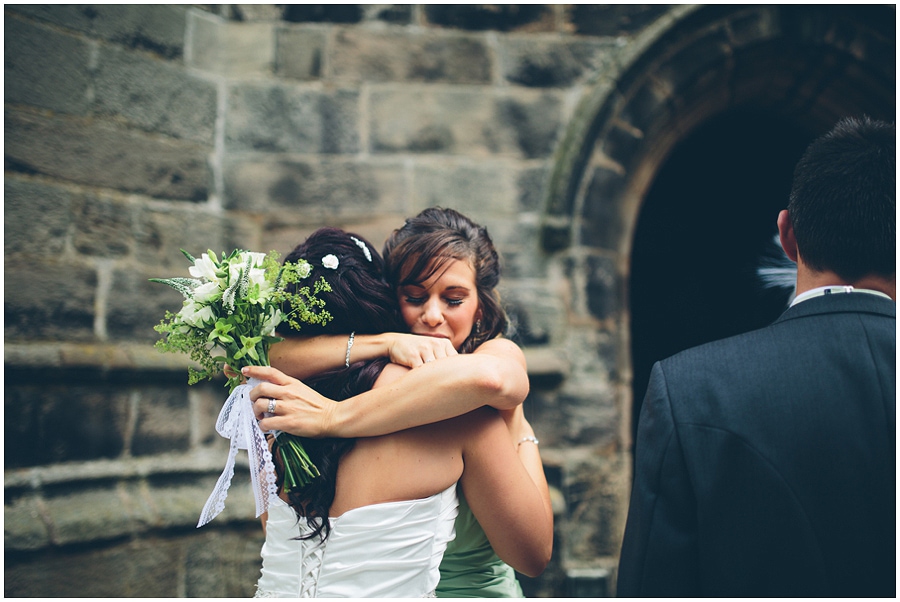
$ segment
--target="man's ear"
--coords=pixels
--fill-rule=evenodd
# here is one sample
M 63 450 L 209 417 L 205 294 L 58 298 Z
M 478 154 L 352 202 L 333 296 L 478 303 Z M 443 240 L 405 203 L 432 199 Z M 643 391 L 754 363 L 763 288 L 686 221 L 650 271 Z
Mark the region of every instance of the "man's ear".
M 787 210 L 783 210 L 778 214 L 777 223 L 780 241 L 783 249 L 788 258 L 796 263 L 799 255 L 796 241 L 790 216 Z

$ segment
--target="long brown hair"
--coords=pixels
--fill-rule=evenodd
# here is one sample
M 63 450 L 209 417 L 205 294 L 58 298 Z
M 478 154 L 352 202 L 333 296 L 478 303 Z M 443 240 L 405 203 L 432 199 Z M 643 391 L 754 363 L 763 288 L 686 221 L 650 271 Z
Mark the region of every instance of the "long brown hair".
M 499 255 L 486 228 L 477 224 L 467 217 L 452 209 L 433 207 L 423 211 L 415 217 L 407 219 L 404 226 L 394 231 L 384 245 L 385 275 L 394 290 L 406 285 L 422 283 L 439 270 L 448 261 L 454 259 L 467 262 L 474 271 L 481 316 L 459 349 L 460 353 L 469 353 L 486 341 L 505 333 L 508 325 L 508 318 L 501 305 L 496 287 L 499 282 L 501 269 Z

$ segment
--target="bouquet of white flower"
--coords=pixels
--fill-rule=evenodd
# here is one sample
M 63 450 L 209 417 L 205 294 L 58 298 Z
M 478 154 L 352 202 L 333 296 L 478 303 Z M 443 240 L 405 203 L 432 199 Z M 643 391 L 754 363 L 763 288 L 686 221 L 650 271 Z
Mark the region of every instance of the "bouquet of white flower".
M 181 250 L 193 265 L 188 269 L 192 278 L 150 279 L 170 286 L 182 293 L 185 298 L 182 309 L 176 314 L 168 311 L 155 330 L 164 336 L 155 344 L 160 351 L 185 353 L 200 365 L 200 369 L 189 367 L 189 385 L 217 375 L 228 365 L 237 373 L 226 381 L 231 394 L 222 409 L 216 424 L 217 431 L 232 442 L 228 461 L 216 487 L 204 508 L 198 527 L 208 522 L 224 509 L 224 503 L 233 473 L 234 458 L 238 449 L 248 449 L 258 516 L 268 508 L 268 497 L 276 493 L 274 469 L 266 442 L 253 414 L 249 392 L 258 382 L 241 384 L 240 368 L 249 365 L 268 365 L 268 351 L 271 344 L 283 340 L 274 333 L 282 321 L 299 330 L 302 324 L 323 324 L 331 318 L 318 294 L 332 290 L 323 278 L 309 286 L 298 286 L 309 275 L 312 267 L 304 260 L 280 265 L 276 253 L 265 254 L 236 250 L 221 260 L 210 250 L 198 259 Z M 277 448 L 284 468 L 286 485 L 303 487 L 320 474 L 304 450 L 300 438 L 286 433 L 275 433 L 279 439 Z

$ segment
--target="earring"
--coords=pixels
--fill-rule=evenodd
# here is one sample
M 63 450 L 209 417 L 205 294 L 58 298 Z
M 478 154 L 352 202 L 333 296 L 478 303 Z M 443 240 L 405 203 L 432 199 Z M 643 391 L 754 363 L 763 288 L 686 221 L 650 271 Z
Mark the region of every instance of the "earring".
M 476 321 L 475 326 L 475 331 L 476 335 L 480 334 L 481 330 L 481 321 L 480 319 Z

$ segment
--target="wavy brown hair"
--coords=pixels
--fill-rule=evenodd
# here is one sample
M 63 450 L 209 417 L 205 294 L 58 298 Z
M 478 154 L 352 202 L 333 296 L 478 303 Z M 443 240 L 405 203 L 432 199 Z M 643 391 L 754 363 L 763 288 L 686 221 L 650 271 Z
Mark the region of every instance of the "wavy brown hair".
M 501 270 L 499 255 L 486 228 L 477 224 L 467 217 L 452 209 L 434 207 L 425 210 L 414 217 L 406 220 L 404 226 L 394 231 L 384 245 L 385 275 L 393 290 L 412 284 L 420 284 L 440 270 L 444 264 L 453 259 L 467 262 L 474 271 L 479 305 L 482 315 L 458 351 L 462 353 L 469 353 L 486 341 L 505 333 L 510 321 L 502 307 L 496 288 L 499 282 Z

